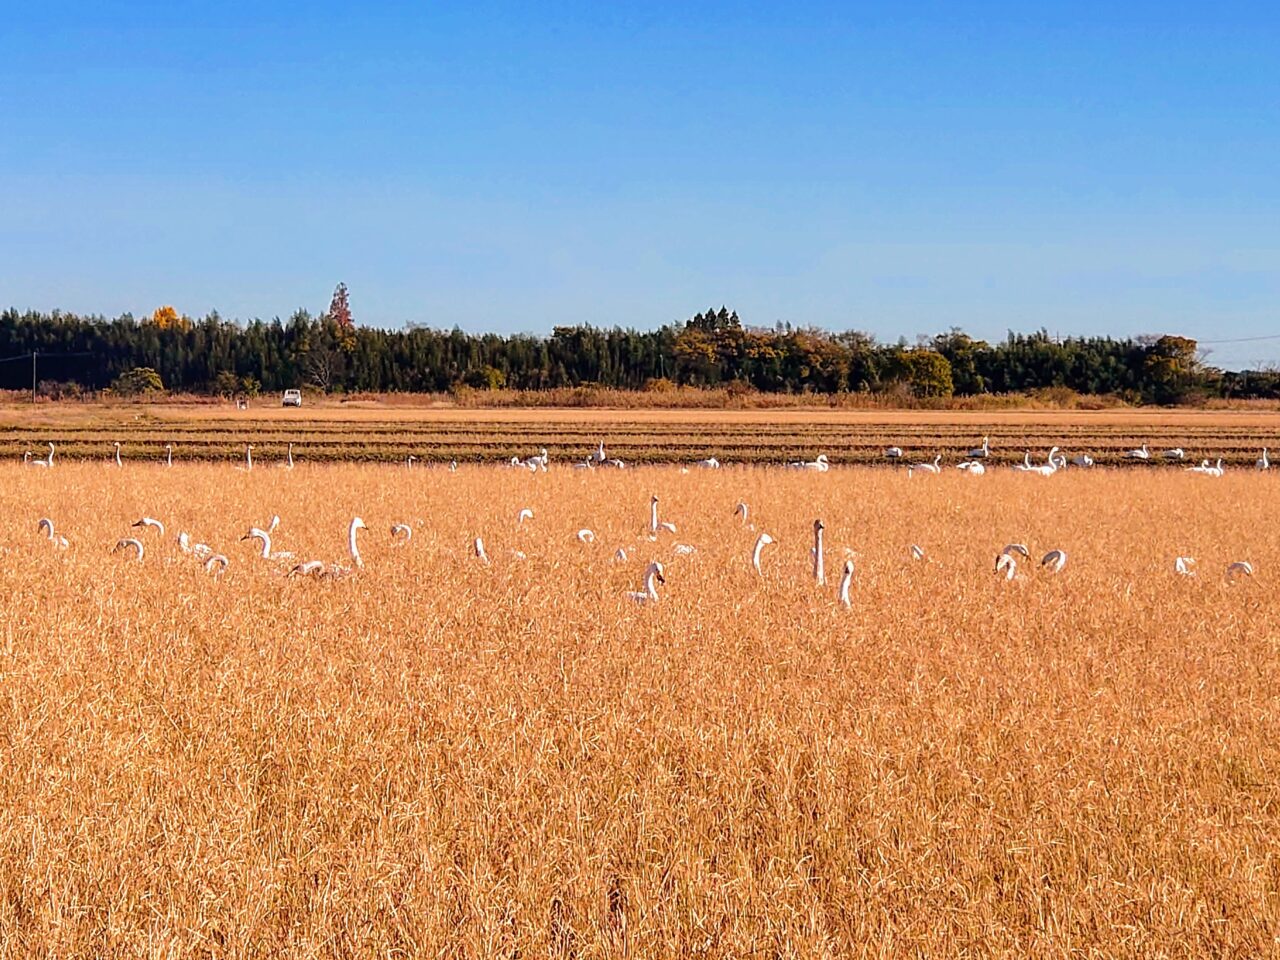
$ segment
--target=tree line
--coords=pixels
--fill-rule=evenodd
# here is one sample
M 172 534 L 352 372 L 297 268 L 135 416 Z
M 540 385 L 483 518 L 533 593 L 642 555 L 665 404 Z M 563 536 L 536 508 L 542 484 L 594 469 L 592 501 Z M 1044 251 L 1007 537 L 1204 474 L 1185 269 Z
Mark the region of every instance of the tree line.
M 0 388 L 31 388 L 30 355 L 35 352 L 39 390 L 54 397 L 113 388 L 122 393 L 148 389 L 233 394 L 307 387 L 327 392 L 442 392 L 460 388 L 533 390 L 590 385 L 619 389 L 651 389 L 671 384 L 779 392 L 872 392 L 926 398 L 1066 388 L 1082 394 L 1115 395 L 1131 402 L 1176 403 L 1203 397 L 1280 398 L 1280 374 L 1268 371 L 1224 372 L 1202 362 L 1196 341 L 1175 335 L 1122 339 L 1104 337 L 1054 338 L 1045 333 L 1010 334 L 1002 341 L 987 344 L 956 329 L 915 342 L 881 343 L 866 334 L 778 324 L 771 328 L 749 327 L 725 307 L 698 313 L 685 322 L 647 330 L 577 326 L 556 327 L 549 336 L 478 334 L 418 327 L 390 330 L 358 326 L 352 322 L 342 287 L 329 311 L 315 316 L 301 310 L 284 320 L 234 322 L 213 313 L 195 320 L 166 307 L 143 319 L 127 314 L 114 318 L 8 309 L 0 314 Z

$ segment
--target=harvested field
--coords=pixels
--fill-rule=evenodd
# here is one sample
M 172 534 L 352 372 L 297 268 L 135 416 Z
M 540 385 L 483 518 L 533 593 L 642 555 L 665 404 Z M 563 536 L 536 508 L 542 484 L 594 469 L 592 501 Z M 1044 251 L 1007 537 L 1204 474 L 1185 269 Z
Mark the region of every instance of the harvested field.
M 239 412 L 227 405 L 208 408 L 154 405 L 7 407 L 0 411 L 0 455 L 19 459 L 26 450 L 43 457 L 46 441 L 54 440 L 66 459 L 106 459 L 120 440 L 126 459 L 159 459 L 170 442 L 178 460 L 240 460 L 248 442 L 260 459 L 280 458 L 292 441 L 297 458 L 314 462 L 337 461 L 404 462 L 410 454 L 422 461 L 504 461 L 546 448 L 553 460 L 580 460 L 604 438 L 611 454 L 631 463 L 687 462 L 711 456 L 727 463 L 773 463 L 825 453 L 834 464 L 883 463 L 886 446 L 901 446 L 909 459 L 957 461 L 985 435 L 991 438 L 993 462 L 1016 463 L 1028 449 L 1037 460 L 1054 444 L 1071 454 L 1089 454 L 1100 464 L 1122 464 L 1124 452 L 1146 442 L 1154 452 L 1182 447 L 1189 461 L 1222 457 L 1227 465 L 1253 464 L 1263 446 L 1280 447 L 1280 413 L 1156 411 L 1045 412 L 723 411 L 477 410 L 336 406 L 287 410 L 264 406 Z
M 1280 933 L 1280 590 L 1280 543 L 1267 535 L 1280 475 L 1238 471 L 1212 479 L 1170 470 L 919 476 L 850 467 L 821 473 L 756 469 L 515 472 L 491 467 L 417 470 L 304 463 L 294 470 L 70 463 L 43 470 L 0 466 L 0 675 L 6 770 L 0 840 L 0 953 L 67 957 L 602 956 L 674 957 L 1273 956 Z M 358 514 L 363 568 L 331 581 L 285 575 L 296 559 L 347 562 L 347 525 Z M 229 557 L 218 577 L 174 542 L 179 530 Z M 1011 540 L 1031 547 L 1010 582 L 992 574 L 994 555 Z M 650 560 L 665 564 L 657 604 L 630 601 Z M 825 521 L 826 585 L 815 584 L 810 553 L 815 518 Z M 267 560 L 244 532 L 280 515 Z M 650 494 L 679 532 L 648 539 Z M 846 550 L 854 551 L 850 608 L 836 602 Z M 761 531 L 774 535 L 757 577 L 748 560 Z M 35 531 L 43 515 L 71 542 L 62 550 Z M 1071 558 L 1056 576 L 1037 564 L 1053 548 Z M 146 555 L 111 551 L 119 537 L 139 537 Z M 1228 562 L 1250 561 L 1254 575 L 1224 580 Z M 1174 574 L 1176 556 L 1196 557 L 1195 577 Z M 165 533 L 130 525 L 144 514 L 163 521 Z M 388 533 L 396 521 L 414 529 L 404 546 Z M 490 564 L 473 556 L 474 537 L 483 537 Z

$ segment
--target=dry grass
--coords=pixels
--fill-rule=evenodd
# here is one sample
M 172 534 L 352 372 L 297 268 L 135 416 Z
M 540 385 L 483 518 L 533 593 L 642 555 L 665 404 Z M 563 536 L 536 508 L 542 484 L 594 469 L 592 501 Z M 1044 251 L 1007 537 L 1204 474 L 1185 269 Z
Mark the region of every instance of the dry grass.
M 1278 821 L 1280 548 L 1270 536 L 1276 478 L 1235 473 L 1217 481 L 1178 473 L 946 476 L 908 483 L 883 470 L 807 475 L 744 469 L 683 475 L 673 468 L 601 473 L 303 466 L 294 471 L 65 465 L 50 472 L 2 467 L 0 721 L 5 734 L 0 833 L 0 954 L 72 956 L 893 956 L 1272 956 L 1280 929 Z M 365 571 L 336 583 L 287 580 L 236 538 L 275 512 L 283 517 L 276 548 L 340 560 L 351 515 L 365 517 Z M 1071 552 L 1063 574 L 999 582 L 989 573 L 994 552 L 1012 539 Z M 832 580 L 846 545 L 859 552 L 851 611 L 810 580 L 808 552 L 813 518 L 825 519 Z M 144 512 L 169 524 L 140 565 L 107 552 Z M 216 581 L 171 543 L 180 528 L 230 554 L 233 567 Z M 746 565 L 754 535 L 729 516 L 739 498 L 781 543 L 766 550 L 763 582 Z M 665 599 L 649 610 L 625 601 L 649 558 L 667 562 Z M 651 491 L 680 534 L 653 545 L 642 536 Z M 36 537 L 35 519 L 49 514 L 73 543 L 62 553 Z M 1254 562 L 1256 578 L 1228 587 L 1219 574 L 1235 558 Z M 394 520 L 414 524 L 412 545 L 396 550 L 386 532 Z M 1196 580 L 1172 576 L 1174 555 L 1200 558 Z M 471 560 L 466 546 L 483 534 L 493 565 Z M 908 561 L 908 544 L 925 545 L 930 562 Z M 639 548 L 627 564 L 609 559 L 622 544 Z M 676 539 L 700 548 L 692 558 L 673 555 Z M 593 547 L 572 538 L 584 525 L 599 535 Z M 526 505 L 536 519 L 518 530 L 513 518 Z

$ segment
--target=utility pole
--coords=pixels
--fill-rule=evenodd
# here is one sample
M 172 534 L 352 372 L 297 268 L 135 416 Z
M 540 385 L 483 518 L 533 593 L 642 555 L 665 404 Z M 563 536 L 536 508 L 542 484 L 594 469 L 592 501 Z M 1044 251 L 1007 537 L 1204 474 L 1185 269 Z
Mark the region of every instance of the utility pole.
M 33 405 L 36 403 L 37 383 L 37 355 L 38 351 L 33 348 L 32 355 L 32 392 L 31 396 Z

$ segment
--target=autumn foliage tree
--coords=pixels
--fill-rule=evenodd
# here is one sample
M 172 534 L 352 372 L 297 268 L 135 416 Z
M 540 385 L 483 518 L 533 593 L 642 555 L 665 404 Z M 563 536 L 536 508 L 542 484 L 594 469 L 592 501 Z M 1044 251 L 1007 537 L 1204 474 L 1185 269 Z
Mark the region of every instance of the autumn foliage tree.
M 190 322 L 184 317 L 171 305 L 164 305 L 156 309 L 153 313 L 151 319 L 152 324 L 162 330 L 187 330 L 190 326 Z

